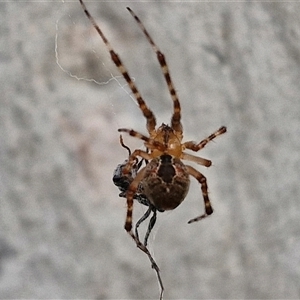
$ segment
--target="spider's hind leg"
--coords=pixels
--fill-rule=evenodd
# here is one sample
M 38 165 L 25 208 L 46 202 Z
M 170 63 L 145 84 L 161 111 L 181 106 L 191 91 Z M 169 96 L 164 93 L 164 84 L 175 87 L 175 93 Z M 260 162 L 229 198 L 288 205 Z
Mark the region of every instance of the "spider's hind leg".
M 213 209 L 210 202 L 208 195 L 208 188 L 207 186 L 206 177 L 198 171 L 192 167 L 187 165 L 186 167 L 188 171 L 188 173 L 192 176 L 201 184 L 201 188 L 204 201 L 205 209 L 205 213 L 188 221 L 188 223 L 191 223 L 196 222 L 212 214 L 213 213 Z

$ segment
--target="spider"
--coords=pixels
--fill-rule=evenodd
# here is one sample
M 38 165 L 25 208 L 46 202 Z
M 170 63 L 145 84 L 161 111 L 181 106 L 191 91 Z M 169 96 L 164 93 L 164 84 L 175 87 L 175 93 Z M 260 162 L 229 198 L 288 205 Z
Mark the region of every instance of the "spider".
M 132 230 L 132 216 L 134 199 L 141 197 L 150 210 L 150 215 L 152 207 L 157 211 L 173 210 L 184 200 L 188 192 L 190 183 L 190 176 L 194 177 L 200 184 L 204 201 L 205 213 L 191 219 L 188 223 L 192 223 L 200 220 L 212 214 L 213 210 L 208 195 L 208 190 L 206 177 L 192 166 L 183 164 L 182 160 L 186 160 L 191 161 L 206 167 L 211 167 L 211 161 L 185 152 L 186 149 L 196 152 L 204 148 L 207 144 L 218 136 L 226 133 L 226 127 L 222 126 L 215 132 L 198 143 L 193 141 L 182 142 L 183 136 L 183 128 L 181 122 L 181 109 L 179 100 L 173 84 L 167 64 L 163 53 L 159 49 L 140 20 L 131 9 L 126 7 L 136 21 L 151 46 L 155 52 L 170 93 L 173 103 L 173 112 L 170 125 L 163 124 L 156 129 L 156 118 L 143 99 L 135 84 L 117 53 L 113 49 L 110 43 L 87 9 L 82 0 L 79 0 L 86 15 L 100 36 L 109 52 L 112 60 L 126 81 L 134 96 L 138 104 L 141 111 L 146 119 L 146 125 L 149 136 L 144 135 L 132 129 L 120 128 L 118 132 L 124 132 L 132 136 L 143 140 L 146 150 L 137 149 L 130 153 L 129 157 L 125 164 L 121 164 L 121 177 L 126 178 L 121 185 L 121 191 L 125 193 L 127 201 L 127 211 L 125 225 L 125 229 L 135 241 L 138 248 L 147 254 L 157 274 L 161 290 L 160 299 L 162 299 L 164 289 L 160 275 L 160 271 L 157 265 L 146 246 L 146 240 L 143 245 L 139 240 L 136 227 L 135 234 Z M 138 161 L 138 158 L 150 162 L 140 169 Z M 138 221 L 139 225 L 144 220 L 143 217 Z

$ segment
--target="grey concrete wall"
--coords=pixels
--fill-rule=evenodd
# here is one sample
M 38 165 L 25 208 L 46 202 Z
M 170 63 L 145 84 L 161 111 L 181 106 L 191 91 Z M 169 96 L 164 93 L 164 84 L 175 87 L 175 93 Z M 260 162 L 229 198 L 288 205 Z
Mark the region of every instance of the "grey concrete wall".
M 98 1 L 87 5 L 126 64 L 147 102 L 156 114 L 159 122 L 169 122 L 172 104 L 154 54 L 134 21 L 125 8 L 128 4 L 138 14 L 161 49 L 166 55 L 174 82 L 181 100 L 185 140 L 200 140 L 225 124 L 229 131 L 198 154 L 212 160 L 214 165 L 209 169 L 198 167 L 207 176 L 211 200 L 216 211 L 211 217 L 196 224 L 187 225 L 187 221 L 203 212 L 203 204 L 199 186 L 194 179 L 185 202 L 173 212 L 161 214 L 149 243 L 162 272 L 166 299 L 215 299 L 220 298 L 287 299 L 300 298 L 300 189 L 299 185 L 300 163 L 300 3 L 238 3 L 166 2 L 124 3 L 107 3 Z M 0 42 L 1 86 L 0 109 L 0 200 L 1 206 L 0 229 L 0 298 L 119 299 L 156 299 L 159 293 L 155 275 L 146 256 L 139 251 L 123 229 L 126 207 L 111 179 L 114 168 L 126 158 L 127 152 L 119 146 L 117 128 L 128 127 L 146 133 L 145 121 L 120 78 L 111 80 L 111 73 L 118 77 L 118 72 L 110 60 L 104 45 L 84 15 L 78 2 L 9 2 L 0 4 L 1 36 Z M 132 148 L 142 147 L 141 141 L 125 136 L 126 143 Z M 137 203 L 134 208 L 136 221 L 146 209 Z

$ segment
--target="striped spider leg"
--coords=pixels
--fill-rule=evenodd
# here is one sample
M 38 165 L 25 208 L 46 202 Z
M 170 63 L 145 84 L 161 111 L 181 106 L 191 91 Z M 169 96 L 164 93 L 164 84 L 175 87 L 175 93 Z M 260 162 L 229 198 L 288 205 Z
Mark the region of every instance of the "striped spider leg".
M 127 158 L 123 163 L 118 165 L 114 172 L 113 176 L 113 180 L 114 184 L 118 187 L 121 192 L 118 197 L 122 197 L 126 198 L 126 193 L 131 183 L 136 176 L 137 173 L 141 167 L 144 160 L 136 161 L 131 170 L 130 174 L 123 174 L 123 169 L 129 160 Z M 156 222 L 157 210 L 151 203 L 143 193 L 142 186 L 139 186 L 137 192 L 134 196 L 134 200 L 136 200 L 140 203 L 148 207 L 147 211 L 144 214 L 137 222 L 135 226 L 135 234 L 138 240 L 139 240 L 138 228 L 142 222 L 144 222 L 150 215 L 152 211 L 153 214 L 148 224 L 148 228 L 145 235 L 143 245 L 147 246 L 148 239 L 151 232 Z M 123 148 L 127 149 L 130 157 L 131 151 L 129 147 L 124 144 L 122 136 L 120 134 L 120 143 Z M 148 163 L 146 160 L 146 164 Z

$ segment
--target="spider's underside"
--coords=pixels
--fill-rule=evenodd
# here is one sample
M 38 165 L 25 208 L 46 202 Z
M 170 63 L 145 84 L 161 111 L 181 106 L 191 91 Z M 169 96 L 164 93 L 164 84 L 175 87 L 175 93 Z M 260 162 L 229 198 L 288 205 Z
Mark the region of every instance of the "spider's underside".
M 125 229 L 135 241 L 138 247 L 147 254 L 157 274 L 161 289 L 160 300 L 162 297 L 164 288 L 161 280 L 159 268 L 147 248 L 147 239 L 156 219 L 156 211 L 173 210 L 185 199 L 189 189 L 190 175 L 200 183 L 204 202 L 205 213 L 188 221 L 190 223 L 198 221 L 213 213 L 209 198 L 206 177 L 192 166 L 186 165 L 181 160 L 188 160 L 207 167 L 211 166 L 211 161 L 185 152 L 186 149 L 196 152 L 205 147 L 207 143 L 226 132 L 226 127 L 222 127 L 205 139 L 197 143 L 193 141 L 182 142 L 183 132 L 181 121 L 181 110 L 180 103 L 175 90 L 164 55 L 156 45 L 142 23 L 130 8 L 127 8 L 138 24 L 156 54 L 173 102 L 173 112 L 170 125 L 163 124 L 156 129 L 156 118 L 143 99 L 136 86 L 118 55 L 113 49 L 110 43 L 94 19 L 90 14 L 82 0 L 79 0 L 85 13 L 102 39 L 108 50 L 114 63 L 122 74 L 133 94 L 146 120 L 146 125 L 149 136 L 144 135 L 134 130 L 122 128 L 117 131 L 125 132 L 132 136 L 143 140 L 146 150 L 136 149 L 131 153 L 126 161 L 117 168 L 114 175 L 114 181 L 121 191 L 120 195 L 127 198 L 127 214 L 125 224 Z M 136 223 L 135 234 L 132 230 L 132 215 L 134 199 L 149 207 L 146 214 Z M 139 242 L 137 227 L 153 212 L 146 235 L 144 243 Z M 150 162 L 141 168 L 143 161 Z M 121 139 L 122 147 L 124 145 Z

